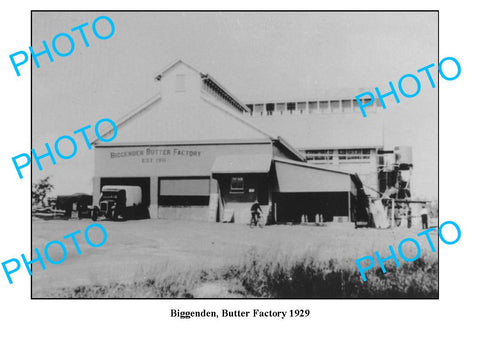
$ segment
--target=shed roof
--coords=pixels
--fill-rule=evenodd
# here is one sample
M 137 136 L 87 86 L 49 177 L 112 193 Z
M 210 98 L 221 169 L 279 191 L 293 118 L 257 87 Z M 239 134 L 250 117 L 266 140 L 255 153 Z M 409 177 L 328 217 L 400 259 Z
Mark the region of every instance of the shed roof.
M 276 158 L 274 162 L 278 181 L 278 192 L 282 193 L 315 192 L 351 192 L 356 194 L 356 189 L 351 175 L 343 172 L 329 170 L 307 165 L 301 162 L 284 161 Z

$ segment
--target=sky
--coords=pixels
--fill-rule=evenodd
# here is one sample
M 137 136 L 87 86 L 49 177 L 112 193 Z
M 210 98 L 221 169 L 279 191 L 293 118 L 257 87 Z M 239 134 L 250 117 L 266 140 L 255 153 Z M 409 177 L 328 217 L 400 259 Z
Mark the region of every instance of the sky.
M 73 131 L 88 125 L 94 125 L 100 118 L 110 118 L 114 120 L 135 108 L 157 93 L 159 85 L 153 81 L 156 73 L 174 60 L 182 59 L 204 72 L 212 75 L 238 98 L 246 102 L 276 98 L 313 98 L 326 91 L 349 88 L 388 89 L 388 81 L 396 83 L 406 73 L 418 74 L 422 84 L 421 92 L 414 98 L 401 98 L 399 105 L 392 98 L 386 99 L 388 109 L 380 111 L 385 121 L 385 148 L 391 148 L 396 145 L 410 145 L 413 149 L 414 172 L 412 182 L 414 193 L 421 198 L 438 198 L 438 86 L 433 90 L 425 76 L 419 75 L 416 70 L 432 63 L 438 64 L 438 30 L 437 12 L 330 12 L 258 13 L 138 12 L 134 13 L 64 12 L 33 12 L 32 48 L 41 51 L 43 39 L 50 43 L 56 34 L 69 31 L 74 27 L 87 22 L 85 33 L 90 45 L 86 48 L 79 34 L 71 34 L 75 41 L 75 50 L 70 56 L 62 58 L 54 55 L 55 61 L 51 64 L 46 56 L 39 57 L 40 68 L 32 67 L 32 113 L 33 149 L 43 150 L 47 141 L 51 146 L 60 135 L 73 135 Z M 50 174 L 56 190 L 53 194 L 92 193 L 93 151 L 79 143 L 76 156 L 69 160 L 59 160 L 55 166 L 46 163 L 42 172 L 33 166 L 33 181 Z M 96 39 L 91 30 L 92 23 L 99 15 L 108 15 L 115 24 L 115 34 L 108 40 Z M 99 22 L 98 31 L 106 35 L 110 28 L 103 22 Z M 60 50 L 69 50 L 60 38 L 57 45 Z M 433 70 L 434 82 L 438 84 L 436 66 Z

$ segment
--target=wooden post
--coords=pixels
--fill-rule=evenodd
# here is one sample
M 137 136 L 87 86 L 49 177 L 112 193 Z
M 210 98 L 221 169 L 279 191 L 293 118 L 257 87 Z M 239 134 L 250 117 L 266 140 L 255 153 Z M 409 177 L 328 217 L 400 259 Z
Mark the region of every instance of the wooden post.
M 350 192 L 347 192 L 348 198 L 348 222 L 351 222 L 351 197 Z
M 275 201 L 274 206 L 274 223 L 277 223 L 277 204 Z
M 150 204 L 148 208 L 150 217 L 152 219 L 160 218 L 159 217 L 158 197 L 159 193 L 159 181 L 158 176 L 151 176 L 150 179 Z
M 393 228 L 395 225 L 394 215 L 395 205 L 395 200 L 393 199 L 391 199 L 391 227 Z

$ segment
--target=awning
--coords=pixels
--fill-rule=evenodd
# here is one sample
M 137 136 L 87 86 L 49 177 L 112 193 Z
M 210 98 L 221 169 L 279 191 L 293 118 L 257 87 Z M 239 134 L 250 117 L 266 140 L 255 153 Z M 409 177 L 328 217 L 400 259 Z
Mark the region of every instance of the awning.
M 212 174 L 222 174 L 245 173 L 268 173 L 270 170 L 272 159 L 272 154 L 244 155 L 239 155 L 217 156 L 211 170 Z
M 282 193 L 315 192 L 351 192 L 356 196 L 356 188 L 353 182 L 350 174 L 333 170 L 319 168 L 306 163 L 280 159 L 274 159 L 279 188 L 278 191 Z

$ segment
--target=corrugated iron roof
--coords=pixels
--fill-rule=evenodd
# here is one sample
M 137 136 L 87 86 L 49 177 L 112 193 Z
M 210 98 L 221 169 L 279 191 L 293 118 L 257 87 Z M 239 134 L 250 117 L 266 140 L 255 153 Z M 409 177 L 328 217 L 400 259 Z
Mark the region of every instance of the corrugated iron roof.
M 275 159 L 275 168 L 279 186 L 278 191 L 282 193 L 315 192 L 349 192 L 353 190 L 352 181 L 352 177 L 350 174 L 341 172 L 328 170 L 306 165 L 300 162 L 294 162 Z

